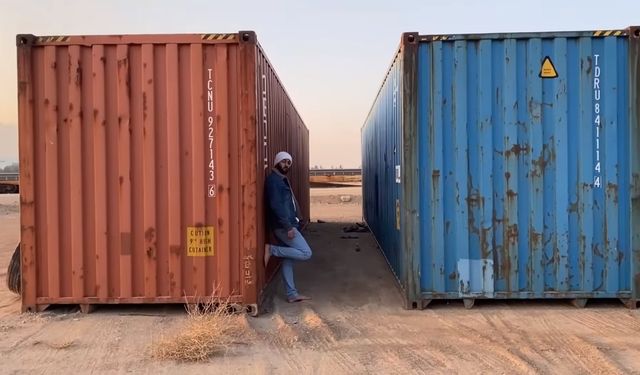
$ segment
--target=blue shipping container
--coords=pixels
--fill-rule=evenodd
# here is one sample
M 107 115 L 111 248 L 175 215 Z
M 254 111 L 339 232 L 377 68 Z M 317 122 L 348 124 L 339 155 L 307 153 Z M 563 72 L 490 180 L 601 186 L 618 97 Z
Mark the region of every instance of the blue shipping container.
M 404 293 L 407 308 L 424 308 L 432 299 L 463 299 L 469 308 L 476 298 L 570 298 L 583 305 L 590 298 L 619 298 L 633 308 L 640 297 L 640 124 L 638 115 L 640 83 L 640 27 L 623 30 L 522 34 L 421 36 L 415 33 L 406 33 L 362 130 L 364 215 Z

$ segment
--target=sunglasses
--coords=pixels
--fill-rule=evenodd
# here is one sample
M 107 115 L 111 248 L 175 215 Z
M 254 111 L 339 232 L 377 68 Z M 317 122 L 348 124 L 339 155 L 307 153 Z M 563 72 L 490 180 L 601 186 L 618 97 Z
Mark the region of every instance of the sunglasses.
M 286 159 L 280 162 L 283 163 L 286 165 L 290 166 L 292 165 L 292 161 L 290 160 Z

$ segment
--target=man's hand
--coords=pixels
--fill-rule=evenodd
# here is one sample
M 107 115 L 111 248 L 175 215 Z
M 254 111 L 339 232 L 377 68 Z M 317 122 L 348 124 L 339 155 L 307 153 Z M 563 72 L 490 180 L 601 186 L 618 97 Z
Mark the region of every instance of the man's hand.
M 289 239 L 293 239 L 295 236 L 295 232 L 294 228 L 291 228 L 288 232 L 287 234 Z

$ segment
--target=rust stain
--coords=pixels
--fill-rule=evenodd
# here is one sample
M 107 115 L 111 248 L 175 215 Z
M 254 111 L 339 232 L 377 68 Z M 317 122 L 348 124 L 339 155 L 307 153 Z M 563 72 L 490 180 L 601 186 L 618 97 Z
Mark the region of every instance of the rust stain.
M 518 194 L 511 189 L 510 188 L 507 192 L 507 196 L 509 200 L 513 200 L 517 198 Z
M 466 198 L 469 207 L 483 207 L 484 205 L 485 200 L 483 196 L 481 196 L 478 192 L 474 192 Z
M 536 232 L 532 226 L 530 226 L 529 233 L 530 242 L 531 250 L 541 249 L 542 247 L 542 233 Z
M 545 155 L 546 147 L 542 152 L 537 159 L 533 160 L 532 163 L 535 167 L 533 171 L 532 172 L 532 176 L 538 177 L 542 177 L 546 168 L 549 163 L 549 159 L 545 157 Z
M 452 280 L 456 280 L 458 277 L 457 272 L 451 272 L 453 273 L 449 274 L 449 279 Z
M 499 246 L 496 248 L 498 259 L 497 265 L 498 277 L 500 279 L 504 279 L 508 281 L 511 269 L 511 264 L 509 254 L 509 246 Z
M 148 105 L 147 100 L 147 96 L 146 92 L 143 92 L 143 117 L 145 121 L 147 119 Z
M 121 233 L 121 254 L 124 255 L 131 255 L 131 233 Z
M 79 66 L 76 67 L 75 76 L 75 85 L 77 86 L 81 86 L 82 82 L 82 68 Z
M 509 156 L 514 155 L 517 157 L 528 154 L 530 152 L 530 148 L 528 144 L 521 145 L 519 144 L 513 144 L 511 148 L 509 150 L 505 151 L 505 156 L 507 157 L 511 157 Z
M 506 243 L 513 246 L 517 243 L 519 233 L 518 232 L 518 224 L 507 225 L 506 235 L 506 239 L 507 239 Z
M 145 239 L 148 243 L 152 243 L 155 239 L 155 230 L 153 227 L 149 227 L 145 232 Z
M 567 210 L 569 214 L 570 213 L 578 213 L 579 211 L 579 205 L 577 201 L 572 203 L 571 202 Z
M 490 249 L 488 240 L 490 232 L 492 231 L 492 227 L 488 227 L 490 228 L 482 228 L 482 231 L 480 236 L 481 248 L 482 257 L 486 259 L 490 257 L 489 256 Z

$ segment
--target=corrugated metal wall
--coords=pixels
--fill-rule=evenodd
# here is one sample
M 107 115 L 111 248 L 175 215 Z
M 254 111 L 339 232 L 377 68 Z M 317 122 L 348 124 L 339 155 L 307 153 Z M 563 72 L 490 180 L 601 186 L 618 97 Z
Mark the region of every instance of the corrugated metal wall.
M 638 226 L 636 209 L 640 188 L 636 151 L 638 132 L 638 56 L 640 32 L 637 27 L 624 30 L 593 32 L 423 36 L 413 33 L 405 34 L 398 53 L 363 129 L 363 170 L 365 215 L 394 272 L 405 290 L 407 307 L 423 307 L 435 298 L 525 298 L 568 298 L 615 297 L 628 300 L 633 307 L 640 296 L 640 250 L 634 228 Z M 393 146 L 402 151 L 402 187 L 397 196 L 390 190 L 390 180 L 378 181 L 376 175 L 393 168 L 383 157 Z M 395 105 L 387 99 L 393 74 L 402 74 L 402 119 L 384 117 Z M 401 236 L 392 237 L 394 227 L 389 207 L 398 196 L 401 201 Z M 401 145 L 387 143 L 397 129 L 402 129 Z M 386 212 L 374 211 L 375 205 L 384 205 Z M 396 65 L 403 60 L 403 72 L 397 73 Z M 399 265 L 392 256 L 404 253 Z
M 20 137 L 22 200 L 23 309 L 30 310 L 52 303 L 111 303 L 184 302 L 184 297 L 208 296 L 214 292 L 237 303 L 256 304 L 265 281 L 256 259 L 261 259 L 263 238 L 262 201 L 262 169 L 257 143 L 257 58 L 265 59 L 252 32 L 234 34 L 98 37 L 19 37 Z M 308 212 L 308 165 L 308 132 L 298 115 L 291 124 L 275 122 L 276 116 L 291 116 L 292 106 L 280 85 L 271 94 L 283 104 L 268 111 L 273 120 L 267 130 L 293 128 L 287 139 L 297 157 L 294 174 L 302 206 Z M 213 227 L 214 253 L 207 256 L 188 256 L 189 230 L 195 227 Z M 272 67 L 260 66 L 262 71 L 273 77 Z
M 451 293 L 464 295 L 544 297 L 545 292 L 584 292 L 594 296 L 615 296 L 630 289 L 630 197 L 627 38 L 576 38 L 546 39 L 466 40 L 421 43 L 419 53 L 419 92 L 422 219 L 422 291 L 428 293 Z M 540 79 L 541 62 L 549 55 L 559 76 L 554 79 Z
M 405 259 L 402 250 L 400 226 L 401 222 L 400 210 L 401 200 L 401 186 L 396 179 L 396 167 L 400 167 L 402 156 L 402 112 L 403 106 L 402 55 L 398 54 L 394 60 L 362 129 L 362 158 L 364 218 L 375 236 L 389 264 L 399 280 L 405 280 Z
M 309 132 L 264 52 L 259 47 L 257 57 L 257 100 L 258 112 L 257 116 L 258 136 L 258 186 L 263 186 L 265 178 L 272 172 L 274 158 L 279 151 L 287 151 L 293 156 L 293 166 L 288 176 L 304 219 L 310 220 L 309 151 Z M 260 227 L 259 242 L 264 244 L 269 235 L 263 232 L 266 224 Z M 265 218 L 266 201 L 264 205 L 260 205 L 258 217 Z M 269 279 L 278 268 L 273 267 L 265 278 Z M 263 202 L 264 190 L 258 191 L 259 202 Z

